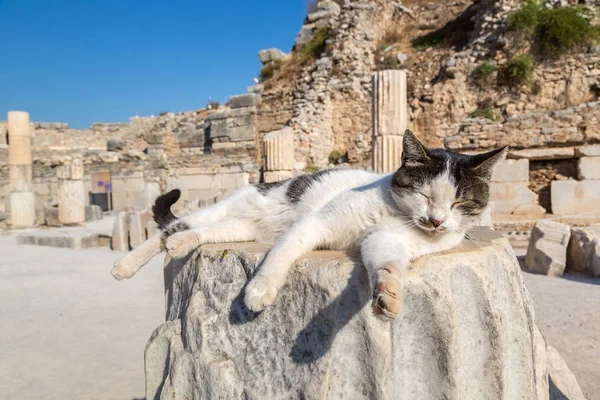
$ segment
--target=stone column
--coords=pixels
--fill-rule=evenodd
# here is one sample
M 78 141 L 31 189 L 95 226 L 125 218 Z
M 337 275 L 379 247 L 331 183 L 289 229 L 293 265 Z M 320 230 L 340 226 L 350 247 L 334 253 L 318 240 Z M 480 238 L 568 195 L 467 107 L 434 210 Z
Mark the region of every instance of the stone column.
M 83 162 L 80 160 L 74 160 L 71 164 L 63 165 L 57 168 L 57 176 L 59 180 L 60 191 L 59 212 L 59 221 L 64 225 L 85 223 L 85 218 L 86 194 L 83 179 L 84 171 Z
M 271 132 L 264 136 L 265 166 L 265 172 L 264 176 L 265 182 L 277 182 L 292 177 L 292 172 L 294 165 L 294 134 L 292 128 L 287 127 L 281 130 Z
M 35 197 L 33 192 L 32 179 L 32 162 L 31 133 L 29 115 L 27 112 L 15 111 L 9 111 L 7 119 L 9 138 L 10 194 L 11 223 L 14 228 L 22 228 L 34 226 L 35 222 Z
M 388 173 L 397 170 L 401 164 L 402 145 L 403 135 L 408 126 L 407 83 L 406 71 L 396 70 L 377 71 L 373 76 L 372 87 L 372 124 L 373 168 L 376 173 Z

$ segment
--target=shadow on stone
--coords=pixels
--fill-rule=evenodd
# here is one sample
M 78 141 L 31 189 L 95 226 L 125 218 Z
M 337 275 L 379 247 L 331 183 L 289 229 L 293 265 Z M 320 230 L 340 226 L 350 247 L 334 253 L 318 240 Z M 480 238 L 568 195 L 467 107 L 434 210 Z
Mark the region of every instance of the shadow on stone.
M 554 383 L 550 375 L 548 375 L 549 393 L 549 400 L 569 400 L 569 398 L 565 395 L 562 392 Z
M 240 292 L 233 301 L 230 308 L 229 317 L 229 323 L 233 325 L 242 325 L 246 323 L 250 322 L 258 317 L 262 312 L 254 312 L 247 308 L 244 302 L 244 296 L 246 288 L 248 281 L 244 286 Z
M 354 268 L 348 280 L 348 284 L 337 298 L 318 312 L 303 330 L 299 333 L 289 355 L 296 364 L 309 364 L 323 357 L 330 349 L 337 334 L 371 299 L 367 274 L 362 264 L 357 258 L 353 258 L 354 262 Z

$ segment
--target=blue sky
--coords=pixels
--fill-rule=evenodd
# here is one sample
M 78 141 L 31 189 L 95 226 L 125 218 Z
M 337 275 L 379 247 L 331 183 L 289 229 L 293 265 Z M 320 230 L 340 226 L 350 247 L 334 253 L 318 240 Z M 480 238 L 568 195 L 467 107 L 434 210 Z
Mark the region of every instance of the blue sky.
M 85 128 L 94 122 L 126 122 L 131 116 L 157 114 L 164 111 L 182 111 L 205 107 L 208 98 L 225 102 L 230 95 L 244 92 L 262 68 L 256 54 L 261 48 L 276 47 L 289 51 L 305 15 L 305 0 L 212 0 L 0 0 L 0 120 L 4 120 L 9 109 L 29 111 L 33 121 L 68 122 L 71 127 Z

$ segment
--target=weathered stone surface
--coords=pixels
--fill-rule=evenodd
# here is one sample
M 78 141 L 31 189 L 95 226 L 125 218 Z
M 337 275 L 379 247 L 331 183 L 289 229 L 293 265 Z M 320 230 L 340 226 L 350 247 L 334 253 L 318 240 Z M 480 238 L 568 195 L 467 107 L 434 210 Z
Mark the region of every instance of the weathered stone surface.
M 565 147 L 563 148 L 539 148 L 520 150 L 513 150 L 509 151 L 508 157 L 516 159 L 543 160 L 547 160 L 568 159 L 575 157 L 575 149 L 572 147 Z
M 58 205 L 59 215 L 59 219 L 62 224 L 78 224 L 83 223 L 86 219 L 85 207 L 87 200 L 87 194 L 85 190 L 84 182 L 80 180 L 60 180 L 60 200 Z
M 34 226 L 35 222 L 35 196 L 33 192 L 15 192 L 10 194 L 10 202 L 11 222 L 12 228 L 25 228 Z
M 258 55 L 259 59 L 263 65 L 272 62 L 285 59 L 288 55 L 284 52 L 279 49 L 275 48 L 271 48 L 265 49 L 259 51 Z
M 404 291 L 404 310 L 399 320 L 389 323 L 378 320 L 370 309 L 371 294 L 365 270 L 358 261 L 336 252 L 314 252 L 296 261 L 285 287 L 272 307 L 259 314 L 253 314 L 243 307 L 241 294 L 245 285 L 268 249 L 267 245 L 252 243 L 205 245 L 185 261 L 167 261 L 165 272 L 168 320 L 155 331 L 147 346 L 145 356 L 147 399 L 219 398 L 228 399 L 258 398 L 359 399 L 483 399 L 548 399 L 548 379 L 545 360 L 546 346 L 535 325 L 531 301 L 523 284 L 518 263 L 507 241 L 501 234 L 479 228 L 473 234 L 479 243 L 467 242 L 463 248 L 414 261 L 406 276 Z
M 372 82 L 373 88 L 372 132 L 374 137 L 386 135 L 397 135 L 402 136 L 408 126 L 407 79 L 406 71 L 400 70 L 387 70 L 374 73 Z
M 600 145 L 588 145 L 586 146 L 582 146 L 575 149 L 575 155 L 578 157 L 600 157 Z
M 97 205 L 89 205 L 85 207 L 85 219 L 86 221 L 90 221 L 101 220 L 103 217 L 103 212 L 101 207 Z
M 548 345 L 546 354 L 549 379 L 549 384 L 550 400 L 586 400 L 578 383 L 576 378 L 556 349 L 553 347 Z
M 67 227 L 56 229 L 49 229 L 27 233 L 17 236 L 17 244 L 44 246 L 51 247 L 68 248 L 76 250 L 86 248 L 95 247 L 99 247 L 101 242 L 97 231 L 80 228 Z
M 115 152 L 121 150 L 123 150 L 126 146 L 126 142 L 122 140 L 114 139 L 109 139 L 107 142 L 107 151 L 111 152 Z
M 59 219 L 59 212 L 57 207 L 47 207 L 45 210 L 45 224 L 49 226 L 58 227 L 62 226 L 62 224 Z
M 545 208 L 537 204 L 529 203 L 531 204 L 526 204 L 517 206 L 513 211 L 512 214 L 517 215 L 523 215 L 540 216 L 545 214 L 546 212 Z
M 567 256 L 567 248 L 571 233 L 570 228 L 568 225 L 549 220 L 542 220 L 536 223 L 532 231 L 526 257 L 526 265 L 529 271 L 552 276 L 559 276 L 563 275 L 565 269 Z
M 578 161 L 578 180 L 596 180 L 600 179 L 600 157 L 581 157 Z
M 507 160 L 503 160 L 497 164 L 494 170 L 491 181 L 494 182 L 527 182 L 529 179 L 529 160 L 525 159 L 516 160 L 508 159 Z
M 149 238 L 155 235 L 159 232 L 158 226 L 156 222 L 154 220 L 150 219 L 147 223 L 146 228 L 147 234 Z
M 568 248 L 567 257 L 567 271 L 582 273 L 586 275 L 596 277 L 600 276 L 600 226 L 591 226 L 583 228 L 572 228 L 571 232 L 571 236 Z
M 538 196 L 528 188 L 529 184 L 528 182 L 494 182 L 490 184 L 490 200 L 495 201 L 495 213 L 511 214 L 518 207 L 523 205 L 536 204 Z
M 259 96 L 252 93 L 243 94 L 231 96 L 229 100 L 229 105 L 232 109 L 246 107 L 250 107 L 255 106 L 258 102 Z
M 379 173 L 388 173 L 396 171 L 401 165 L 401 159 L 403 147 L 403 136 L 386 135 L 384 136 L 378 136 L 373 138 L 373 170 Z
M 294 132 L 292 128 L 286 127 L 281 130 L 268 133 L 264 138 L 264 151 L 266 156 L 265 167 L 267 171 L 292 171 L 294 167 Z
M 130 243 L 130 247 L 134 249 L 143 243 L 147 238 L 147 233 L 146 228 L 148 223 L 152 218 L 152 213 L 148 210 L 144 210 L 131 213 L 131 219 L 129 233 Z
M 277 182 L 282 181 L 286 179 L 292 178 L 294 172 L 290 171 L 265 171 L 264 174 L 264 180 L 266 183 Z
M 553 214 L 562 215 L 571 215 L 583 213 L 600 212 L 600 180 L 587 180 L 583 181 L 567 180 L 562 181 L 552 181 L 551 186 L 551 201 Z
M 67 180 L 82 180 L 84 175 L 84 166 L 82 160 L 73 160 L 72 164 L 67 164 L 57 167 L 57 175 L 58 179 Z
M 131 218 L 131 213 L 127 212 L 120 212 L 116 214 L 115 222 L 113 228 L 113 233 L 111 239 L 111 246 L 112 250 L 121 251 L 129 251 L 129 230 Z

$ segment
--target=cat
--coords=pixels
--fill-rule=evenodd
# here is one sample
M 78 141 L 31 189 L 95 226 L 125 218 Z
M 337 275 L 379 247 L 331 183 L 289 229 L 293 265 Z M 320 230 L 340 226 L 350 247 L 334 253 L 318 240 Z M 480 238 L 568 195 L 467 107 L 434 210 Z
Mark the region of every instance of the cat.
M 158 197 L 153 208 L 154 218 L 162 231 L 114 263 L 112 274 L 118 280 L 131 277 L 155 255 L 166 249 L 172 258 L 182 258 L 204 243 L 255 241 L 274 243 L 245 290 L 244 301 L 249 309 L 258 312 L 273 304 L 287 277 L 290 267 L 298 257 L 314 249 L 348 250 L 354 248 L 359 249 L 370 279 L 373 295 L 372 308 L 377 315 L 390 321 L 398 316 L 402 307 L 402 276 L 410 261 L 422 255 L 448 250 L 458 245 L 464 240 L 466 232 L 478 219 L 487 206 L 489 198 L 489 183 L 495 165 L 506 157 L 507 147 L 472 156 L 439 149 L 428 149 L 408 130 L 404 133 L 401 166 L 395 173 L 382 175 L 362 170 L 330 169 L 278 182 L 257 184 L 241 188 L 224 200 L 180 218 L 175 218 L 170 209 L 180 196 L 179 189 Z

